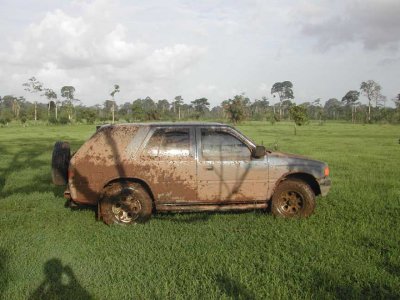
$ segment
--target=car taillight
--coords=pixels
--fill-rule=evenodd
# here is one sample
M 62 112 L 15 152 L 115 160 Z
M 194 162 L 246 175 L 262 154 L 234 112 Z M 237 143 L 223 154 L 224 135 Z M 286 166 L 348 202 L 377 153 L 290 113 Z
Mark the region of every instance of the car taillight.
M 324 170 L 324 175 L 325 177 L 329 176 L 330 171 L 328 166 L 326 166 Z

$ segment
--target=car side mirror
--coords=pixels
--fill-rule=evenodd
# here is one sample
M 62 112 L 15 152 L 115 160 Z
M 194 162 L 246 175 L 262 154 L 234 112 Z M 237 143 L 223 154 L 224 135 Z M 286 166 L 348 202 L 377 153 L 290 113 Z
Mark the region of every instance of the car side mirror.
M 265 156 L 265 154 L 266 150 L 264 146 L 257 146 L 253 149 L 252 153 L 252 157 L 256 158 L 260 158 Z

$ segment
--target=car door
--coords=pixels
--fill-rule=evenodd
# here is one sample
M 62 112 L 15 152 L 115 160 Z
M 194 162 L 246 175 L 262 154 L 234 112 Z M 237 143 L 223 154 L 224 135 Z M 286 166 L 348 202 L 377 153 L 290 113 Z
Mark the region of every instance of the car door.
M 189 127 L 176 127 L 164 128 L 154 128 L 150 131 L 141 154 L 141 167 L 144 171 L 146 179 L 150 186 L 155 199 L 159 203 L 176 203 L 197 200 L 197 194 L 196 165 L 194 143 L 194 130 Z
M 198 158 L 197 172 L 198 186 L 198 198 L 200 202 L 227 203 L 232 203 L 253 202 L 259 200 L 265 201 L 267 199 L 268 187 L 268 166 L 266 157 L 256 159 L 251 157 L 251 150 L 249 145 L 239 138 L 237 132 L 229 128 L 209 128 L 205 127 L 196 129 L 196 134 Z

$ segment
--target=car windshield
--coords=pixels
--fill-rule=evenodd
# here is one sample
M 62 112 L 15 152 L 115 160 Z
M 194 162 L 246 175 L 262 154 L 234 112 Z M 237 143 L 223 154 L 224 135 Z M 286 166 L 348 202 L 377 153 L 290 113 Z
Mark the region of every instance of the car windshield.
M 229 127 L 233 130 L 236 131 L 239 135 L 243 137 L 247 140 L 254 146 L 258 145 L 257 144 L 257 143 L 246 135 L 241 132 L 241 131 L 236 128 L 232 127 Z

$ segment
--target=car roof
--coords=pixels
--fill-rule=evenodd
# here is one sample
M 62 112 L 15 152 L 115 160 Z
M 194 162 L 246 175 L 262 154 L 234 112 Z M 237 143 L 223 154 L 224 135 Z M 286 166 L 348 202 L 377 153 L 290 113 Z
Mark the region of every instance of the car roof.
M 211 122 L 148 122 L 146 123 L 131 123 L 111 124 L 107 124 L 100 126 L 103 127 L 113 126 L 117 127 L 136 126 L 160 127 L 168 127 L 175 126 L 173 127 L 188 126 L 199 126 L 226 127 L 230 127 L 232 126 L 223 123 Z
M 256 143 L 249 138 L 244 135 L 238 130 L 232 126 L 227 124 L 215 122 L 195 122 L 191 121 L 193 122 L 163 122 L 131 123 L 109 124 L 100 125 L 96 126 L 96 131 L 98 131 L 102 128 L 113 127 L 119 127 L 124 128 L 133 126 L 140 127 L 173 127 L 192 126 L 213 127 L 227 127 L 232 128 L 236 131 L 240 133 L 243 137 L 245 139 L 250 143 L 254 145 L 256 145 Z

